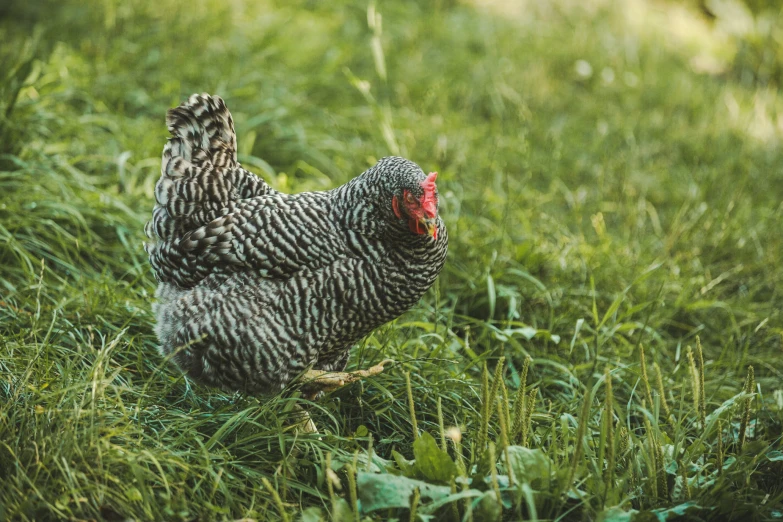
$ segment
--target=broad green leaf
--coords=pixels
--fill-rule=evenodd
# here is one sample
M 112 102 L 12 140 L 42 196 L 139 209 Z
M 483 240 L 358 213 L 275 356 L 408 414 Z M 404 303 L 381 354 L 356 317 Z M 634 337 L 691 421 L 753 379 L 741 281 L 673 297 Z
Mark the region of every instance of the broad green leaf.
M 346 500 L 339 497 L 332 505 L 331 522 L 355 522 L 356 518 L 350 506 Z
M 435 439 L 428 433 L 424 432 L 413 444 L 413 449 L 415 460 L 415 467 L 422 477 L 432 481 L 447 483 L 454 477 L 458 476 L 458 469 L 448 454 L 439 447 Z
M 377 473 L 385 473 L 394 467 L 391 461 L 386 460 L 374 453 L 373 453 L 371 457 L 366 453 L 358 453 L 356 461 L 357 459 L 358 468 L 367 471 L 371 471 Z M 332 463 L 332 469 L 336 471 L 340 469 L 347 464 L 353 464 L 354 460 L 354 455 L 347 454 L 334 457 Z M 368 468 L 368 459 L 370 460 Z
M 483 492 L 476 489 L 469 489 L 448 496 L 440 499 L 420 508 L 418 512 L 424 514 L 431 514 L 441 507 L 452 502 L 467 498 L 473 498 L 482 496 Z
M 765 455 L 767 459 L 773 462 L 783 461 L 783 451 L 778 450 L 774 450 L 769 452 Z
M 547 483 L 554 468 L 552 462 L 547 455 L 545 455 L 541 449 L 531 449 L 520 446 L 509 446 L 507 449 L 509 456 L 510 464 L 516 481 L 531 483 L 538 480 Z
M 128 500 L 133 502 L 134 501 L 141 501 L 143 497 L 140 491 L 135 486 L 125 490 L 125 495 Z
M 325 519 L 323 512 L 321 508 L 316 506 L 305 509 L 300 515 L 299 522 L 320 522 Z
M 392 455 L 394 460 L 401 472 L 405 477 L 412 478 L 419 478 L 419 474 L 414 461 L 405 459 L 401 454 L 396 451 L 392 451 Z
M 495 491 L 491 490 L 486 492 L 474 502 L 473 515 L 473 520 L 476 522 L 494 522 L 499 521 L 502 513 L 501 504 L 497 501 Z
M 696 501 L 690 501 L 677 505 L 667 509 L 657 509 L 651 511 L 656 515 L 658 522 L 665 522 L 671 520 L 675 520 L 679 517 L 685 516 L 690 509 L 697 512 L 707 509 L 711 510 L 715 508 L 710 508 L 699 505 Z
M 703 437 L 711 434 L 719 418 L 729 409 L 740 401 L 749 398 L 754 397 L 755 394 L 742 391 L 723 402 L 718 408 L 708 415 L 706 417 L 706 426 Z
M 419 489 L 422 503 L 441 500 L 451 495 L 450 487 L 435 485 L 422 481 L 400 476 L 388 474 L 378 474 L 359 471 L 357 475 L 357 487 L 362 511 L 367 513 L 382 509 L 397 508 L 408 508 L 410 504 L 410 499 L 415 489 Z

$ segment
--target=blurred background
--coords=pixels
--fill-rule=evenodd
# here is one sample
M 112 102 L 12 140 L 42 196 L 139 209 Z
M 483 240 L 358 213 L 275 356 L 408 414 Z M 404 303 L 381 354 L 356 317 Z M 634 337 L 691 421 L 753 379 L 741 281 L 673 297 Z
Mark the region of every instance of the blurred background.
M 781 434 L 783 361 L 781 273 L 783 206 L 783 6 L 779 0 L 411 0 L 390 2 L 287 0 L 5 0 L 0 6 L 0 321 L 6 354 L 0 360 L 8 405 L 16 404 L 16 424 L 4 427 L 17 440 L 58 441 L 58 424 L 37 425 L 44 411 L 75 401 L 100 359 L 83 346 L 119 346 L 103 368 L 117 369 L 106 386 L 118 387 L 105 412 L 124 411 L 117 401 L 132 389 L 149 390 L 146 426 L 136 426 L 138 438 L 152 425 L 214 434 L 220 424 L 189 425 L 182 417 L 221 406 L 229 417 L 239 407 L 216 392 L 199 391 L 202 400 L 188 395 L 172 369 L 162 379 L 149 309 L 155 286 L 141 245 L 166 137 L 165 113 L 196 91 L 222 95 L 235 117 L 240 162 L 282 191 L 325 190 L 346 182 L 386 155 L 403 155 L 438 175 L 442 212 L 450 230 L 450 254 L 444 273 L 420 306 L 394 327 L 379 330 L 355 354 L 352 365 L 382 353 L 404 362 L 421 394 L 422 426 L 434 426 L 435 397 L 441 396 L 448 421 L 473 430 L 477 413 L 470 410 L 483 362 L 508 357 L 510 386 L 519 385 L 520 362 L 529 354 L 547 415 L 578 415 L 578 389 L 607 364 L 629 372 L 614 389 L 623 405 L 635 391 L 639 345 L 663 368 L 666 390 L 687 390 L 684 349 L 700 336 L 707 357 L 709 401 L 713 406 L 736 394 L 751 363 L 764 395 L 756 434 L 774 439 Z M 386 391 L 347 391 L 328 404 L 330 430 L 347 437 L 367 425 L 382 456 L 411 442 L 394 415 L 404 415 L 404 381 L 401 373 L 381 378 Z M 254 473 L 236 466 L 232 493 L 215 502 L 239 517 L 252 495 L 238 485 Z M 167 451 L 183 442 L 173 439 L 154 447 L 168 463 L 190 458 Z M 93 513 L 70 496 L 56 513 Z M 24 498 L 30 487 L 20 475 L 5 499 Z M 263 472 L 272 475 L 285 458 L 278 447 Z M 31 507 L 9 500 L 7 513 L 34 513 Z M 315 497 L 301 476 L 300 500 Z M 18 455 L 38 455 L 19 441 Z M 228 460 L 243 458 L 224 447 Z M 334 445 L 348 452 L 353 441 Z M 148 516 L 165 516 L 149 506 Z
M 8 187 L 23 190 L 1 212 L 10 226 L 22 216 L 59 223 L 64 208 L 33 204 L 51 200 L 98 212 L 90 201 L 116 197 L 133 215 L 79 220 L 67 232 L 86 244 L 99 239 L 116 244 L 116 231 L 104 237 L 95 227 L 117 227 L 133 249 L 92 253 L 120 259 L 138 274 L 147 274 L 142 253 L 136 247 L 158 175 L 160 148 L 166 136 L 164 113 L 195 91 L 224 96 L 235 117 L 241 160 L 281 191 L 329 189 L 348 180 L 385 155 L 401 154 L 440 174 L 443 205 L 452 234 L 452 256 L 440 288 L 460 314 L 479 319 L 519 319 L 551 331 L 574 328 L 570 312 L 593 304 L 563 301 L 563 325 L 550 309 L 541 316 L 541 297 L 513 269 L 556 285 L 545 297 L 547 308 L 579 287 L 603 289 L 610 301 L 652 266 L 660 266 L 657 276 L 637 283 L 632 294 L 643 300 L 661 299 L 674 305 L 662 312 L 675 340 L 712 321 L 724 326 L 729 311 L 709 308 L 729 298 L 764 308 L 777 298 L 771 267 L 779 261 L 782 107 L 778 89 L 783 76 L 783 24 L 780 4 L 772 0 L 529 2 L 524 1 L 338 2 L 295 2 L 100 0 L 81 2 L 38 0 L 2 4 L 1 150 L 22 162 L 44 155 L 52 169 L 71 172 L 58 183 Z M 27 238 L 24 228 L 7 230 L 36 258 L 49 257 L 56 266 L 64 256 L 49 251 L 48 243 L 73 246 L 55 226 L 43 237 Z M 90 185 L 88 190 L 71 185 L 74 177 Z M 684 305 L 689 299 L 702 303 L 694 310 Z
M 530 273 L 560 267 L 563 276 L 584 282 L 599 255 L 611 289 L 623 289 L 648 264 L 697 247 L 673 230 L 692 219 L 724 220 L 728 207 L 747 224 L 737 231 L 748 251 L 763 244 L 761 225 L 780 200 L 780 140 L 783 124 L 778 87 L 783 76 L 783 27 L 780 4 L 774 0 L 626 1 L 597 0 L 588 2 L 465 1 L 395 2 L 380 6 L 365 2 L 293 2 L 100 0 L 85 1 L 6 1 L 2 7 L 2 152 L 23 156 L 33 150 L 67 162 L 107 193 L 120 194 L 142 220 L 158 174 L 158 154 L 166 135 L 163 114 L 195 91 L 223 95 L 234 113 L 243 161 L 283 191 L 325 189 L 341 184 L 386 154 L 406 155 L 427 169 L 443 171 L 442 190 L 455 244 L 450 273 L 472 287 L 477 270 L 484 277 L 520 261 Z M 508 289 L 500 287 L 502 307 L 512 307 Z M 518 317 L 520 309 L 493 312 Z

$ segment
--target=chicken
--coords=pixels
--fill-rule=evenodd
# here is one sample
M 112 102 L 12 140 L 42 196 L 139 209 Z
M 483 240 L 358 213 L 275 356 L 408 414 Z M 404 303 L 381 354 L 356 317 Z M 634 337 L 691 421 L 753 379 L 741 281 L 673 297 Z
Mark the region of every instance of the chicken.
M 413 161 L 389 156 L 347 183 L 330 191 L 283 194 L 237 163 L 235 134 L 231 115 L 221 97 L 196 94 L 167 114 L 167 125 L 172 137 L 164 147 L 161 176 L 155 188 L 156 205 L 144 231 L 151 240 L 144 246 L 159 284 L 153 308 L 161 351 L 194 380 L 204 384 L 255 395 L 275 394 L 300 374 L 322 379 L 327 389 L 383 370 L 382 365 L 354 374 L 341 374 L 329 380 L 329 372 L 343 372 L 351 346 L 376 328 L 410 309 L 432 285 L 445 263 L 448 241 L 446 228 L 438 213 L 437 172 L 426 175 Z

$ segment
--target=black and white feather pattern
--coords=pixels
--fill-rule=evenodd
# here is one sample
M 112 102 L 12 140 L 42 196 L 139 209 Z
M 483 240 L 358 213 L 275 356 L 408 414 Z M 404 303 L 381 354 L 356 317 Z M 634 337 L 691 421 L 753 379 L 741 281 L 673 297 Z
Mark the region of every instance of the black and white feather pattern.
M 197 381 L 229 390 L 258 394 L 275 393 L 306 368 L 342 370 L 352 343 L 412 307 L 433 283 L 445 261 L 448 239 L 444 223 L 437 217 L 437 238 L 412 233 L 391 208 L 392 198 L 407 189 L 415 193 L 426 176 L 415 163 L 396 157 L 384 158 L 363 174 L 335 190 L 291 195 L 280 193 L 238 164 L 233 120 L 221 97 L 193 94 L 188 101 L 168 113 L 167 124 L 172 136 L 164 148 L 161 175 L 155 190 L 156 205 L 146 231 L 151 241 L 145 246 L 159 284 L 155 311 L 161 350 Z

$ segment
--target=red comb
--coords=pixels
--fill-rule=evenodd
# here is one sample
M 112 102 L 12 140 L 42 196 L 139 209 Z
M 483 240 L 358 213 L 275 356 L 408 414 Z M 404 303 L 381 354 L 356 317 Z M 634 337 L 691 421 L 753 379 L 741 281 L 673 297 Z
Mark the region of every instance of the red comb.
M 435 193 L 436 191 L 436 183 L 435 183 L 438 173 L 436 172 L 431 172 L 421 184 L 424 194 L 421 200 L 421 204 L 424 211 L 428 218 L 434 218 L 437 214 L 437 201 Z

